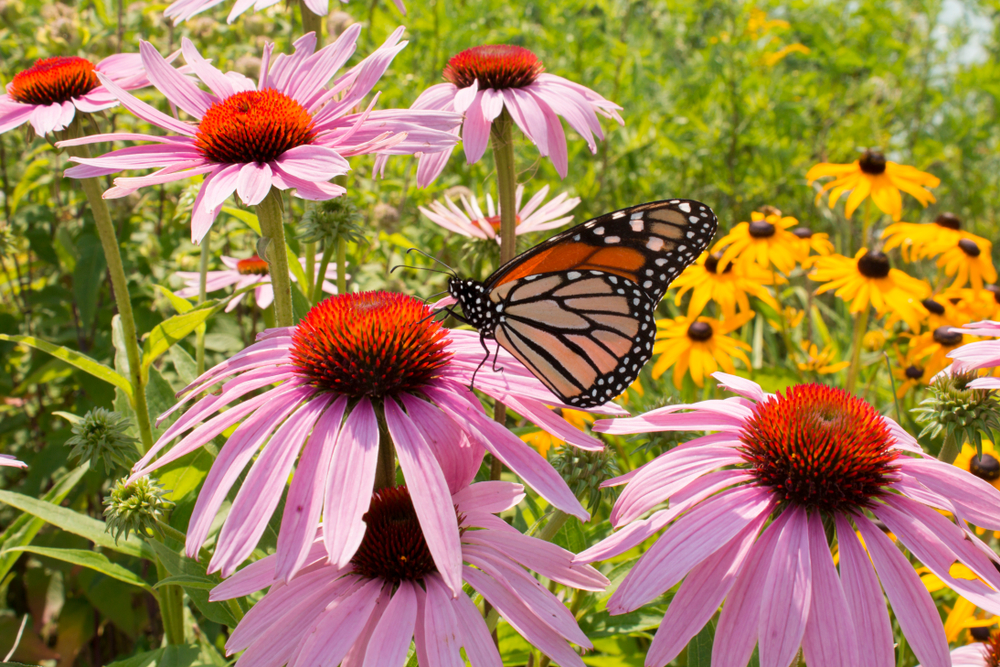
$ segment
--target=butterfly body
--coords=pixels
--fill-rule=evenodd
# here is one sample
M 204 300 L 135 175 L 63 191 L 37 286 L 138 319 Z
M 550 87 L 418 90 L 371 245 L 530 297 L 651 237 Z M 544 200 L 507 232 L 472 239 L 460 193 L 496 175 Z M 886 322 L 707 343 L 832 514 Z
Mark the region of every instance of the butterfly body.
M 484 282 L 454 278 L 449 281 L 449 292 L 461 304 L 465 319 L 479 330 L 483 339 L 494 339 L 521 361 L 565 403 L 583 408 L 600 405 L 625 391 L 651 356 L 655 335 L 655 309 L 671 281 L 706 248 L 717 228 L 717 219 L 708 207 L 696 201 L 676 199 L 649 203 L 609 213 L 567 230 L 504 264 Z

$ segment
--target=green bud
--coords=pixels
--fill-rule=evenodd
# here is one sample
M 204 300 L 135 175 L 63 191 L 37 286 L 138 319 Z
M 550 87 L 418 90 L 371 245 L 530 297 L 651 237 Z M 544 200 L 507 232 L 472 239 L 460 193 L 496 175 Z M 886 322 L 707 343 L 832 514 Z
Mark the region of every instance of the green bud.
M 970 389 L 967 384 L 978 377 L 976 371 L 952 374 L 941 373 L 928 387 L 930 395 L 912 410 L 917 421 L 925 425 L 919 436 L 935 438 L 944 433 L 960 445 L 964 443 L 974 444 L 979 455 L 981 455 L 983 433 L 989 435 L 992 430 L 1000 430 L 1000 403 L 996 391 L 987 389 Z
M 612 451 L 607 450 L 595 451 L 584 450 L 566 445 L 558 449 L 550 458 L 550 462 L 566 482 L 577 498 L 587 498 L 588 506 L 592 512 L 607 494 L 615 494 L 615 488 L 600 488 L 602 483 L 621 474 Z
M 364 217 L 350 200 L 343 196 L 321 202 L 315 202 L 309 205 L 298 225 L 300 232 L 297 236 L 299 240 L 310 243 L 325 240 L 329 243 L 338 240 L 354 242 L 363 242 L 365 237 L 360 225 Z
M 93 408 L 82 419 L 78 418 L 72 426 L 73 436 L 64 443 L 73 448 L 69 455 L 80 463 L 88 460 L 94 468 L 101 464 L 109 474 L 119 465 L 127 470 L 133 463 L 137 451 L 135 447 L 136 439 L 127 434 L 128 421 L 118 413 L 101 408 Z
M 105 508 L 106 532 L 112 533 L 116 543 L 123 534 L 126 539 L 132 531 L 145 537 L 148 529 L 158 532 L 157 522 L 163 519 L 173 503 L 162 497 L 165 492 L 155 481 L 148 477 L 141 477 L 131 484 L 126 484 L 127 478 L 120 479 L 112 489 L 110 495 L 104 498 Z

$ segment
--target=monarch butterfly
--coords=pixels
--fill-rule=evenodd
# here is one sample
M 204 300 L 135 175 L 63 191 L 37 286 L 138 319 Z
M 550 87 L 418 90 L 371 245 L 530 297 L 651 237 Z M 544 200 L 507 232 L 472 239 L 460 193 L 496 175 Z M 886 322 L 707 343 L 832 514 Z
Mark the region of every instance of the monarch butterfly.
M 599 216 L 553 237 L 502 265 L 484 282 L 454 277 L 448 281 L 448 290 L 462 308 L 464 320 L 479 330 L 482 340 L 493 339 L 522 362 L 565 403 L 582 408 L 600 405 L 618 395 L 633 382 L 651 354 L 656 330 L 653 313 L 671 281 L 707 247 L 717 230 L 718 219 L 708 206 L 694 200 L 674 199 L 645 203 Z

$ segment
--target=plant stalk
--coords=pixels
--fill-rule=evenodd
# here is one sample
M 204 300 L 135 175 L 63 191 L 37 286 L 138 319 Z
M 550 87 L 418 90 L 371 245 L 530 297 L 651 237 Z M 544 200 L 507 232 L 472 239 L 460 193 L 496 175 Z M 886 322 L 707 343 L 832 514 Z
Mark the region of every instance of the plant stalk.
M 938 458 L 942 462 L 950 464 L 956 459 L 960 451 L 960 445 L 952 432 L 949 429 L 946 433 Z
M 497 176 L 498 192 L 498 202 L 501 220 L 500 233 L 500 266 L 514 258 L 516 253 L 516 176 L 513 143 L 513 120 L 505 107 L 500 115 L 494 120 L 491 129 L 491 144 Z M 506 419 L 506 408 L 502 402 L 496 401 L 494 411 L 494 420 L 503 425 Z M 491 466 L 491 480 L 499 480 L 502 470 L 502 463 L 494 457 Z
M 273 187 L 261 203 L 255 207 L 263 236 L 269 239 L 266 250 L 267 259 L 274 297 L 274 308 L 277 327 L 289 327 L 294 324 L 292 307 L 291 284 L 283 223 L 283 211 L 280 191 Z
M 569 515 L 561 510 L 555 508 L 555 510 L 544 527 L 538 535 L 538 538 L 547 541 L 552 541 L 558 532 L 568 519 Z
M 201 252 L 199 266 L 199 292 L 198 303 L 201 304 L 205 302 L 207 297 L 207 278 L 208 262 L 210 254 L 210 242 L 211 230 L 209 230 L 203 239 L 201 245 Z M 204 372 L 205 368 L 205 341 L 206 327 L 203 322 L 196 330 L 196 358 L 197 376 L 201 376 Z
M 323 17 L 314 13 L 308 8 L 304 2 L 300 2 L 300 7 L 302 27 L 302 33 L 307 34 L 313 31 L 316 35 L 318 48 L 323 46 Z
M 337 273 L 336 278 L 337 294 L 345 294 L 347 291 L 346 276 L 347 275 L 346 266 L 347 262 L 346 257 L 346 241 L 341 238 L 336 238 L 336 263 Z
M 157 597 L 159 603 L 166 641 L 168 645 L 182 645 L 186 642 L 184 638 L 183 605 L 183 590 L 180 586 L 168 585 L 159 590 Z M 163 580 L 170 575 L 157 557 L 156 562 L 158 580 Z
M 306 287 L 305 294 L 312 294 L 317 277 L 315 272 L 316 266 L 315 260 L 316 248 L 315 242 L 309 242 L 304 244 L 305 260 Z
M 311 296 L 311 300 L 313 304 L 319 303 L 323 297 L 323 286 L 327 269 L 331 260 L 335 247 L 335 243 L 328 241 L 325 244 L 323 255 L 320 263 L 318 275 Z M 338 294 L 339 292 L 339 275 L 338 277 Z
M 98 178 L 84 178 L 79 180 L 92 211 L 95 223 L 105 256 L 118 311 L 121 319 L 133 393 L 132 405 L 135 411 L 143 452 L 149 451 L 153 444 L 151 424 L 146 399 L 137 334 L 128 286 L 115 230 L 107 204 L 102 196 L 103 190 Z M 66 147 L 67 154 L 76 157 L 91 157 L 88 145 Z M 79 120 L 75 120 L 67 132 L 67 138 L 75 138 L 81 135 Z
M 376 407 L 376 412 L 379 431 L 379 448 L 374 487 L 375 491 L 396 485 L 395 452 L 394 445 L 388 429 L 384 414 L 384 409 L 381 405 Z
M 870 307 L 866 306 L 862 311 L 858 313 L 855 319 L 855 329 L 851 361 L 845 386 L 846 392 L 853 393 L 860 369 L 860 359 L 864 336 L 867 331 L 870 311 Z

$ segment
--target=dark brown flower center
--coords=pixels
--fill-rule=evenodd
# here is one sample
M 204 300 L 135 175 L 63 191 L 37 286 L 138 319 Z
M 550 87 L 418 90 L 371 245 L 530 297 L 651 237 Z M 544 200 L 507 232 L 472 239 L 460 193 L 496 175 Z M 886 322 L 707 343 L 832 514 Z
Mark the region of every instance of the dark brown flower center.
M 892 482 L 893 462 L 897 456 L 892 447 L 894 440 L 885 421 L 870 404 L 842 390 L 815 384 L 794 386 L 755 406 L 740 435 L 742 457 L 751 467 L 759 485 L 769 487 L 781 502 L 830 513 L 856 511 L 869 506 L 872 499 L 882 495 L 886 486 Z
M 498 90 L 523 87 L 533 83 L 545 69 L 532 52 L 522 47 L 510 45 L 482 45 L 465 50 L 452 57 L 444 68 L 443 75 L 445 79 L 460 88 L 471 86 L 477 79 L 479 89 L 490 88 Z
M 970 472 L 980 478 L 989 481 L 994 481 L 1000 479 L 1000 461 L 992 455 L 984 453 L 982 456 L 974 456 L 970 462 Z
M 719 265 L 719 261 L 722 257 L 722 253 L 712 253 L 707 256 L 704 265 L 705 269 L 710 272 L 716 274 L 720 274 Z M 731 272 L 733 267 L 732 262 L 728 262 L 721 271 L 722 274 Z
M 931 313 L 937 315 L 943 315 L 945 312 L 945 307 L 941 304 L 932 298 L 927 298 L 921 302 L 923 306 Z
M 813 236 L 813 232 L 810 228 L 802 226 L 802 227 L 793 228 L 792 233 L 800 239 L 809 239 Z
M 942 227 L 954 230 L 961 230 L 961 221 L 959 217 L 954 214 L 949 212 L 938 214 L 934 222 L 938 225 Z
M 888 277 L 891 267 L 889 259 L 886 254 L 880 251 L 867 251 L 862 257 L 857 260 L 857 266 L 860 273 L 867 278 L 875 279 Z
M 237 271 L 242 275 L 268 275 L 269 270 L 267 262 L 256 254 L 249 258 L 237 261 Z
M 975 242 L 970 239 L 960 239 L 957 246 L 968 256 L 972 258 L 980 257 L 981 252 L 979 247 Z
M 21 103 L 47 106 L 81 97 L 100 85 L 94 65 L 86 59 L 75 57 L 54 57 L 37 60 L 33 66 L 16 74 L 13 78 L 9 91 L 10 97 Z
M 764 220 L 760 220 L 749 223 L 749 235 L 755 238 L 768 238 L 774 236 L 776 229 L 774 225 Z
M 407 486 L 399 486 L 381 489 L 373 494 L 369 508 L 362 518 L 366 525 L 366 531 L 361 544 L 351 561 L 355 571 L 364 577 L 379 578 L 393 582 L 404 580 L 417 581 L 437 571 L 418 520 Z
M 924 368 L 915 365 L 911 365 L 905 369 L 905 374 L 908 379 L 914 380 L 918 380 L 923 377 L 925 371 Z
M 935 329 L 933 333 L 933 340 L 942 345 L 948 347 L 953 347 L 961 344 L 963 337 L 962 333 L 952 331 L 952 327 L 948 326 L 942 326 Z
M 713 335 L 713 330 L 710 324 L 706 323 L 707 322 L 696 321 L 689 326 L 687 333 L 690 340 L 700 342 L 708 341 Z
M 989 639 L 991 633 L 988 627 L 977 626 L 969 628 L 969 633 L 975 641 L 983 642 Z
M 375 291 L 332 296 L 311 309 L 294 329 L 291 357 L 300 374 L 310 379 L 315 386 L 353 397 L 367 396 L 375 398 L 418 390 L 436 377 L 452 355 L 447 349 L 446 330 L 432 318 L 430 308 L 415 298 L 395 293 Z
M 270 88 L 259 91 L 243 91 L 215 103 L 207 110 L 200 122 L 196 134 L 195 147 L 206 159 L 216 163 L 229 164 L 266 163 L 275 160 L 291 148 L 310 143 L 315 137 L 312 116 L 301 104 L 282 92 Z
M 877 151 L 867 150 L 859 160 L 859 164 L 860 168 L 864 173 L 872 175 L 878 175 L 884 173 L 886 169 L 886 160 L 883 154 Z

